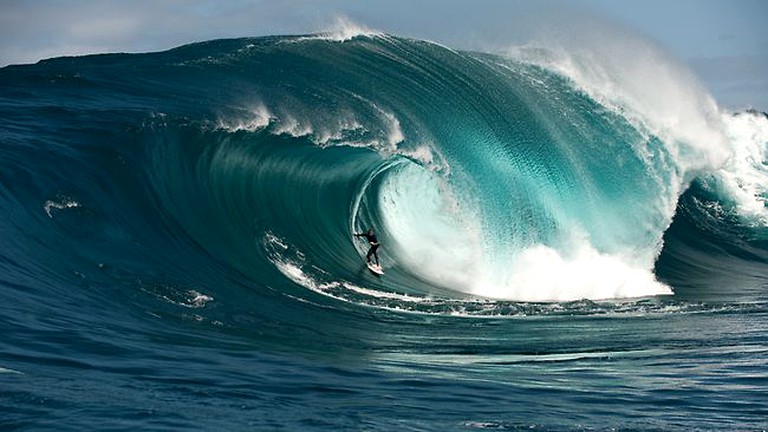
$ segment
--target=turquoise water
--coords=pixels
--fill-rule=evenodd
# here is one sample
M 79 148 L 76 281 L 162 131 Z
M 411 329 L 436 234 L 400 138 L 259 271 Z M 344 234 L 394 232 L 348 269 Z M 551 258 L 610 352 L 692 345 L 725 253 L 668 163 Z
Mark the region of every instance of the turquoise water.
M 494 54 L 460 52 L 428 42 L 371 33 L 344 40 L 318 36 L 274 37 L 210 41 L 159 53 L 62 58 L 0 69 L 0 198 L 4 211 L 0 265 L 0 425 L 9 430 L 427 430 L 522 429 L 545 430 L 758 430 L 768 427 L 765 367 L 768 363 L 767 118 L 761 113 L 724 114 L 672 64 L 652 80 L 610 63 L 582 63 L 555 50 Z M 350 234 L 375 226 L 385 275 L 375 277 L 364 266 L 365 245 Z M 670 98 L 661 105 L 644 89 L 663 86 Z

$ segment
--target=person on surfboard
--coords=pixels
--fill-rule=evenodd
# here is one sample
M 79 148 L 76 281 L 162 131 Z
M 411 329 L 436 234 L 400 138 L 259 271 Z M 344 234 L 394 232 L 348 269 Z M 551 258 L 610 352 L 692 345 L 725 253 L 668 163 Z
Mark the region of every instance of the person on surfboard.
M 363 233 L 355 233 L 354 236 L 357 237 L 365 237 L 370 244 L 370 248 L 366 256 L 366 262 L 371 264 L 371 256 L 374 256 L 377 267 L 379 264 L 379 260 L 377 252 L 376 252 L 380 245 L 375 235 L 374 231 L 371 227 L 367 232 Z

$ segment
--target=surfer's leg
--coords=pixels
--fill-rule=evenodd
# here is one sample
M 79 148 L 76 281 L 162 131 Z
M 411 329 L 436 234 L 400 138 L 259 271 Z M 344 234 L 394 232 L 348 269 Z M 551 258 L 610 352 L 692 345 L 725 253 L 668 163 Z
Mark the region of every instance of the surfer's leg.
M 371 247 L 368 252 L 366 256 L 366 261 L 370 263 L 371 259 L 370 261 L 371 256 L 374 252 L 374 247 Z
M 377 252 L 379 245 L 377 244 L 371 248 L 371 252 L 372 252 L 374 256 L 376 261 L 376 265 L 380 265 L 379 262 L 379 260 Z

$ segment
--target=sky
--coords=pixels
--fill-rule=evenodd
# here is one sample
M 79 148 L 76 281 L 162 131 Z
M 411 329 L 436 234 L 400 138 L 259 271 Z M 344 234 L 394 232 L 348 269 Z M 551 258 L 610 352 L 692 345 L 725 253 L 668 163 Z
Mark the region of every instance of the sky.
M 111 52 L 144 52 L 164 50 L 189 43 L 221 38 L 314 33 L 329 29 L 342 17 L 359 25 L 392 34 L 435 41 L 454 48 L 486 51 L 528 42 L 549 31 L 574 31 L 596 25 L 608 25 L 646 38 L 692 69 L 722 106 L 733 109 L 755 108 L 768 112 L 768 19 L 768 0 L 407 0 L 99 0 L 0 0 L 0 65 L 31 63 L 49 57 Z

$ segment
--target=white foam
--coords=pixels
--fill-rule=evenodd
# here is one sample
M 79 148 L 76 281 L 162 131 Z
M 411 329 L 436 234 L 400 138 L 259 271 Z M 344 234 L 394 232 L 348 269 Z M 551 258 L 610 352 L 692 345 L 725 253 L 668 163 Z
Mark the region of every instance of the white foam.
M 672 294 L 672 289 L 654 279 L 651 269 L 632 266 L 619 257 L 600 253 L 585 243 L 577 251 L 570 251 L 568 257 L 552 248 L 541 245 L 535 245 L 526 249 L 513 260 L 506 271 L 495 272 L 503 278 L 481 278 L 473 284 L 472 293 L 489 297 L 529 301 L 570 301 L 584 299 L 598 300 L 643 297 L 643 296 Z
M 229 132 L 236 132 L 241 131 L 254 132 L 266 128 L 275 117 L 267 107 L 261 103 L 255 103 L 244 110 L 243 114 L 231 118 L 219 119 L 217 127 L 225 130 Z
M 279 271 L 295 283 L 317 292 L 326 293 L 318 287 L 321 285 L 308 275 L 297 265 L 289 261 L 275 260 L 273 263 Z
M 342 285 L 349 290 L 369 297 L 381 299 L 395 300 L 407 303 L 423 303 L 433 301 L 429 297 L 413 296 L 392 292 L 376 290 L 362 287 L 348 282 L 343 282 Z
M 372 143 L 344 139 L 345 135 L 359 131 L 367 130 L 357 118 L 354 114 L 343 114 L 322 126 L 313 127 L 312 141 L 316 144 L 323 147 L 333 145 L 343 145 L 359 147 L 368 147 Z
M 284 251 L 288 249 L 288 247 L 285 241 L 273 233 L 271 232 L 267 232 L 264 237 L 263 242 L 265 246 L 275 246 Z
M 185 300 L 181 305 L 192 308 L 200 308 L 205 307 L 206 304 L 214 300 L 214 298 L 210 296 L 206 295 L 194 290 L 190 290 L 186 292 L 187 296 Z
M 738 214 L 750 225 L 768 226 L 768 118 L 761 114 L 755 113 L 744 113 L 737 115 L 724 115 L 724 120 L 735 153 L 727 162 L 724 167 L 713 174 L 719 185 L 720 192 L 725 194 L 727 199 L 733 200 Z
M 82 207 L 80 203 L 70 198 L 63 197 L 56 200 L 49 200 L 44 203 L 43 208 L 45 212 L 49 218 L 53 219 L 53 214 L 52 212 L 55 208 L 57 210 L 61 210 L 73 208 L 77 208 Z
M 286 134 L 295 137 L 307 136 L 313 133 L 312 125 L 305 121 L 300 121 L 290 115 L 283 115 L 276 123 L 274 132 L 277 134 Z
M 371 104 L 377 111 L 381 120 L 383 121 L 386 127 L 386 141 L 385 141 L 388 151 L 393 152 L 397 150 L 397 146 L 406 139 L 402 130 L 400 122 L 394 114 L 379 107 L 378 105 L 371 103 Z
M 368 27 L 353 21 L 345 15 L 337 15 L 332 18 L 332 23 L 323 26 L 321 31 L 314 35 L 297 37 L 285 42 L 290 43 L 296 43 L 306 41 L 321 40 L 341 43 L 350 41 L 356 38 L 363 37 L 373 38 L 376 37 L 386 37 L 386 34 L 380 31 L 372 29 Z

